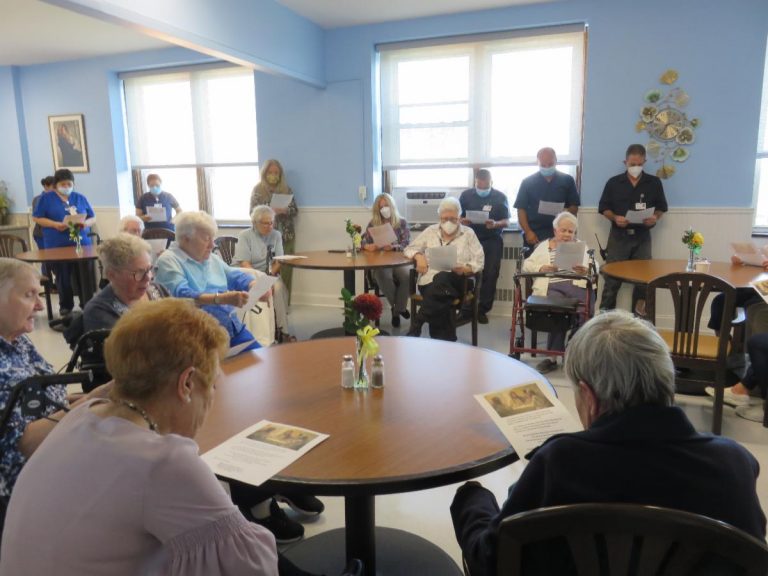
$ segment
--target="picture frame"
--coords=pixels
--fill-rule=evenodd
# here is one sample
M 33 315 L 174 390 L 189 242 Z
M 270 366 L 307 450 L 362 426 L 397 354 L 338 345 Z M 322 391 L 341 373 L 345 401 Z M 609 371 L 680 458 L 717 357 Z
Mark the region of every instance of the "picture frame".
M 55 170 L 68 169 L 75 173 L 85 173 L 89 172 L 88 158 L 84 125 L 84 114 L 70 114 L 49 116 L 49 129 Z

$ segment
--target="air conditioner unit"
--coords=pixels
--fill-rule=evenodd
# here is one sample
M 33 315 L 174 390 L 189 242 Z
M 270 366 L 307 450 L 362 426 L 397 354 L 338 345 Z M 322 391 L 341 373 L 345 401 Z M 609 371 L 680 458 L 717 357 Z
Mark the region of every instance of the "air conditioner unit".
M 406 192 L 406 218 L 409 224 L 431 224 L 438 222 L 438 215 L 437 210 L 440 203 L 446 196 L 448 192 L 444 190 L 442 191 L 410 191 Z

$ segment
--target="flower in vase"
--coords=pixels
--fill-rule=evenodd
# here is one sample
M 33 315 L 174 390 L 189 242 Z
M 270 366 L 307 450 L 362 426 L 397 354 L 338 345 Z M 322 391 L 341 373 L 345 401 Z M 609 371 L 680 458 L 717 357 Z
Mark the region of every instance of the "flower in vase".
M 687 230 L 686 230 L 682 238 L 682 242 L 687 246 L 687 248 L 697 254 L 701 251 L 704 241 L 703 235 L 699 232 L 694 231 L 691 227 Z
M 81 234 L 84 228 L 85 227 L 83 223 L 70 221 L 68 224 L 69 238 L 70 240 L 79 244 L 82 238 Z

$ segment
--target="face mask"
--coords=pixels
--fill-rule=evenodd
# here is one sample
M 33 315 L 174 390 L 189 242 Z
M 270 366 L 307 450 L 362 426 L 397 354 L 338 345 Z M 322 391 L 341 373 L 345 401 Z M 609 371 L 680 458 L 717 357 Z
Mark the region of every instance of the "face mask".
M 73 189 L 72 187 L 58 187 L 57 190 L 59 193 L 65 196 L 69 196 L 71 193 Z
M 643 171 L 643 167 L 641 166 L 632 166 L 627 168 L 627 172 L 634 178 L 639 178 Z
M 157 196 L 158 195 L 161 193 L 161 187 L 159 186 L 152 186 L 151 188 L 150 186 L 150 191 L 152 194 Z
M 440 224 L 442 230 L 448 235 L 453 235 L 456 231 L 458 227 L 457 223 L 450 221 L 445 221 Z
M 280 177 L 276 175 L 272 174 L 267 174 L 266 179 L 267 183 L 271 185 L 275 185 L 279 183 L 280 179 Z
M 479 197 L 483 198 L 488 196 L 491 192 L 491 188 L 483 189 L 476 188 L 476 191 Z
M 386 206 L 385 206 L 379 209 L 381 217 L 385 219 L 389 219 L 391 215 L 391 211 L 390 207 Z
M 556 170 L 557 169 L 554 166 L 550 167 L 540 167 L 539 172 L 540 170 L 540 174 L 544 177 L 550 177 L 554 175 Z

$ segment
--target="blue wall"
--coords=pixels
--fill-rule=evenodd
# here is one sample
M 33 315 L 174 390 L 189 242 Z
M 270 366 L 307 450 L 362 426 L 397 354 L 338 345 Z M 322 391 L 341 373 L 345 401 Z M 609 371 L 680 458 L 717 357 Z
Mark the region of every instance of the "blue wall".
M 3 136 L 3 142 L 0 154 L 0 179 L 6 183 L 10 197 L 13 202 L 13 211 L 24 211 L 27 207 L 25 165 L 23 154 L 27 147 L 22 141 L 24 132 L 19 123 L 22 118 L 16 97 L 18 69 L 6 66 L 0 68 L 0 132 Z

